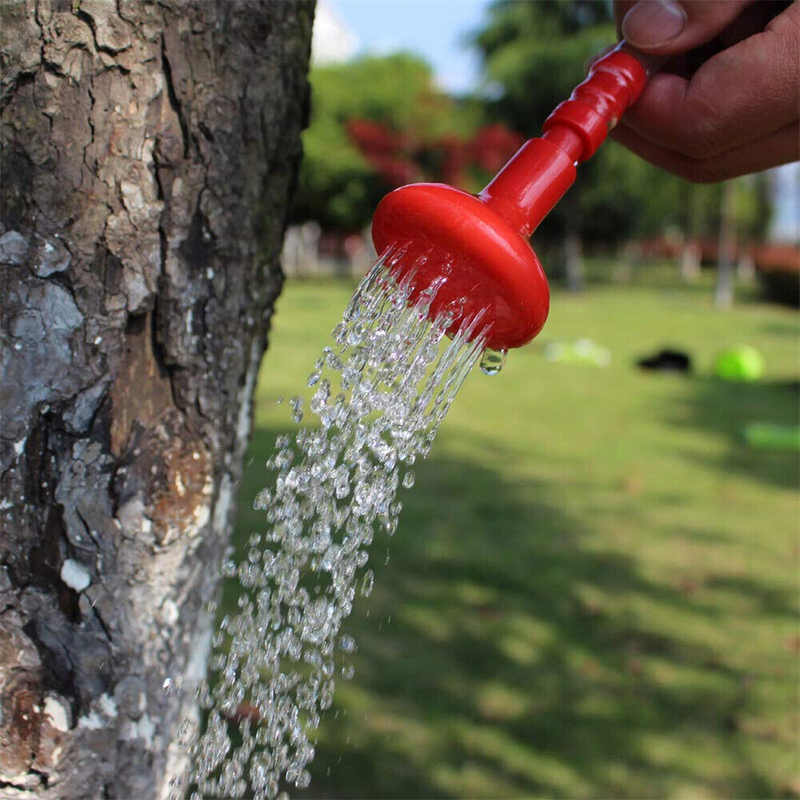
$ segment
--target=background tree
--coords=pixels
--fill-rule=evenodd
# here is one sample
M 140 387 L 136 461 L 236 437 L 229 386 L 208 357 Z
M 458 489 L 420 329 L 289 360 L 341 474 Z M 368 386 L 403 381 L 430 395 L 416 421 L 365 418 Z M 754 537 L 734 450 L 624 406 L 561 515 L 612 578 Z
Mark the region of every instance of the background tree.
M 349 134 L 348 121 L 365 120 L 383 124 L 391 131 L 401 131 L 410 127 L 428 130 L 450 120 L 450 114 L 435 113 L 449 100 L 435 90 L 430 69 L 424 62 L 413 56 L 401 53 L 385 57 L 363 57 L 345 64 L 317 67 L 311 71 L 310 78 L 315 98 L 311 123 L 303 138 L 305 156 L 292 217 L 298 220 L 314 219 L 324 227 L 345 230 L 358 230 L 369 220 L 379 199 L 391 186 L 369 163 Z
M 453 177 L 453 167 L 474 190 L 480 188 L 480 158 L 465 150 L 478 133 L 484 115 L 478 102 L 451 98 L 436 86 L 430 66 L 414 55 L 400 53 L 387 56 L 366 56 L 347 63 L 314 68 L 310 76 L 315 98 L 310 126 L 303 136 L 305 154 L 292 216 L 296 221 L 316 220 L 326 229 L 355 232 L 369 223 L 377 203 L 386 192 L 406 182 Z M 474 144 L 491 144 L 485 132 Z M 505 154 L 511 155 L 518 138 L 512 137 L 512 149 Z
M 224 549 L 251 418 L 251 398 L 281 277 L 278 261 L 286 210 L 300 156 L 299 135 L 308 111 L 306 74 L 313 12 L 312 2 L 130 2 L 32 0 L 3 4 L 0 29 L 3 70 L 0 202 L 0 488 L 0 785 L 4 797 L 157 797 L 183 764 L 174 740 L 178 719 L 191 708 L 191 694 L 169 682 L 203 672 L 211 621 L 204 604 L 214 595 L 216 568 Z

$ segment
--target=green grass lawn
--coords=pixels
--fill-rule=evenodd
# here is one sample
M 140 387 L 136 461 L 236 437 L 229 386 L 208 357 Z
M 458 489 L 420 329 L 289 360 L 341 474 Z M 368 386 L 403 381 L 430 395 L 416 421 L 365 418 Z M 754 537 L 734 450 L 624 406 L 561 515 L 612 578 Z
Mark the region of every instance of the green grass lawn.
M 748 420 L 798 422 L 798 319 L 791 310 L 750 302 L 724 313 L 712 308 L 710 286 L 682 287 L 661 270 L 625 287 L 605 284 L 578 296 L 554 292 L 549 322 L 539 340 L 592 338 L 614 354 L 609 368 L 546 362 L 539 341 L 510 355 L 503 373 L 491 379 L 476 372 L 465 382 L 428 460 L 418 465 L 415 489 L 401 491 L 405 508 L 395 537 L 377 536 L 371 556 L 377 572 L 373 595 L 360 601 L 346 628 L 359 640 L 355 679 L 338 682 L 336 702 L 322 724 L 308 797 L 377 798 L 647 797 L 693 798 L 782 797 L 800 794 L 798 751 L 798 455 L 755 451 L 744 446 L 739 431 Z M 352 283 L 331 281 L 289 283 L 281 297 L 258 388 L 255 430 L 240 495 L 237 542 L 266 525 L 251 500 L 267 480 L 263 466 L 277 434 L 290 427 L 286 407 L 273 401 L 298 393 L 350 295 Z M 768 375 L 758 384 L 723 384 L 710 376 L 715 352 L 743 342 L 763 351 Z M 632 366 L 634 358 L 667 344 L 688 350 L 695 360 L 694 377 L 643 373 Z

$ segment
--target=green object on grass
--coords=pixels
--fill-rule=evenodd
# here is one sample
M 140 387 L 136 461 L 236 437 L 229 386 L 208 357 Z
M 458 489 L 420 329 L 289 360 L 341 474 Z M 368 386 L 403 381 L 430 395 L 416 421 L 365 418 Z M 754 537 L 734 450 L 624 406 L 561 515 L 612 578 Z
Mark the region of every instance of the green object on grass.
M 744 438 L 748 445 L 758 448 L 776 450 L 795 450 L 800 451 L 800 426 L 780 424 L 768 422 L 752 422 L 745 427 L 743 432 Z
M 755 381 L 760 379 L 764 372 L 764 360 L 760 352 L 751 346 L 741 346 L 724 351 L 719 355 L 715 364 L 715 373 L 717 377 L 724 380 L 739 381 Z
M 586 338 L 582 338 L 572 342 L 564 342 L 558 341 L 546 343 L 544 350 L 545 359 L 551 362 L 572 363 L 585 363 L 600 367 L 607 367 L 611 360 L 611 354 L 608 349 Z

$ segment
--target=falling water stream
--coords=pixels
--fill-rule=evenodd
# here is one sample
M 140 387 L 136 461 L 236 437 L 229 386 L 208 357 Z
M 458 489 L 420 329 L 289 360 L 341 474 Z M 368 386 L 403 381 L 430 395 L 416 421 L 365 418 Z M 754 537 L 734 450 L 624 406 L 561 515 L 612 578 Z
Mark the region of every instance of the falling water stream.
M 396 498 L 398 486 L 413 487 L 415 459 L 426 456 L 462 382 L 483 353 L 488 329 L 480 313 L 463 321 L 454 336 L 450 329 L 461 308 L 456 302 L 429 320 L 428 313 L 446 275 L 411 301 L 411 277 L 397 281 L 390 269 L 403 252 L 385 253 L 362 282 L 307 381 L 313 392 L 307 412 L 300 397 L 290 399 L 293 421 L 306 420 L 294 438 L 280 435 L 267 466 L 274 476 L 255 502 L 265 515 L 266 531 L 250 537 L 243 559 L 226 563 L 222 573 L 241 584 L 237 613 L 223 618 L 214 637 L 209 679 L 197 693 L 205 723 L 198 731 L 185 723 L 182 737 L 193 758 L 192 797 L 273 798 L 286 788 L 309 786 L 314 736 L 322 716 L 332 703 L 336 682 L 355 675 L 350 658 L 357 646 L 352 637 L 339 631 L 358 594 L 369 595 L 374 580 L 367 551 L 377 533 L 395 534 L 402 505 Z M 483 355 L 483 370 L 494 374 L 502 365 L 502 354 Z

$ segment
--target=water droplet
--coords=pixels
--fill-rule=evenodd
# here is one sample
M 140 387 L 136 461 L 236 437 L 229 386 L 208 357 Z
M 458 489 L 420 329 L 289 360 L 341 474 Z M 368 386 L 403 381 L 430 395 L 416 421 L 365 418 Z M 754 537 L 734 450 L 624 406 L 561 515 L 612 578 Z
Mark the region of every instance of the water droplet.
M 289 401 L 292 408 L 292 418 L 294 422 L 299 423 L 303 420 L 303 413 L 302 409 L 303 403 L 303 398 L 299 396 L 294 396 Z
M 480 362 L 480 369 L 486 375 L 492 376 L 498 374 L 502 369 L 505 364 L 507 354 L 507 350 L 494 350 L 487 348 L 483 352 Z
M 415 475 L 413 471 L 407 471 L 403 477 L 402 484 L 404 487 L 409 489 L 413 487 L 415 482 Z
M 224 577 L 229 578 L 234 577 L 236 573 L 237 568 L 236 561 L 230 560 L 225 562 L 222 568 L 222 573 Z
M 351 680 L 355 675 L 355 666 L 351 663 L 343 666 L 341 672 L 342 675 L 345 680 Z
M 267 488 L 263 488 L 256 496 L 253 503 L 254 510 L 266 510 L 270 505 L 272 498 L 272 492 Z
M 372 591 L 374 583 L 374 574 L 371 570 L 367 570 L 362 580 L 361 587 L 361 594 L 366 597 L 370 595 Z

